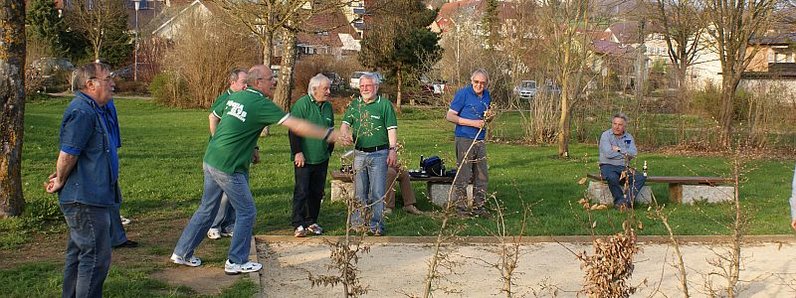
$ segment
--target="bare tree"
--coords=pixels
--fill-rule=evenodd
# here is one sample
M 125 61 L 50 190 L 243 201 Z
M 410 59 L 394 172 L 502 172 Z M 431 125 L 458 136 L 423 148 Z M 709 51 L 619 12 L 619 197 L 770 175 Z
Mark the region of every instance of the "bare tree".
M 120 44 L 128 44 L 130 40 L 115 40 L 122 31 L 127 27 L 127 15 L 122 1 L 104 0 L 71 0 L 65 14 L 68 25 L 74 30 L 82 34 L 89 42 L 94 60 L 99 60 L 102 52 L 106 47 Z
M 698 0 L 656 0 L 654 4 L 654 8 L 649 15 L 651 19 L 662 27 L 660 33 L 666 43 L 668 56 L 672 64 L 676 70 L 678 87 L 682 90 L 687 88 L 687 70 L 693 63 L 701 47 L 701 38 L 705 28 L 703 20 L 702 13 L 698 7 Z
M 539 35 L 546 40 L 546 47 L 553 76 L 561 88 L 560 99 L 560 105 L 561 111 L 558 123 L 558 154 L 562 157 L 568 157 L 571 128 L 572 108 L 584 93 L 590 79 L 590 60 L 593 54 L 588 33 L 595 26 L 592 22 L 593 0 L 574 0 L 570 1 L 552 0 L 543 0 L 539 12 Z
M 289 96 L 293 86 L 293 69 L 295 65 L 297 53 L 296 49 L 297 33 L 303 31 L 313 31 L 305 29 L 306 22 L 314 15 L 328 13 L 332 13 L 351 2 L 351 0 L 320 0 L 316 1 L 294 0 L 239 1 L 238 1 L 234 0 L 211 0 L 220 6 L 236 23 L 242 24 L 259 40 L 262 51 L 262 64 L 272 66 L 274 54 L 274 38 L 282 31 L 282 60 L 280 64 L 279 80 L 273 101 L 279 106 L 286 109 L 290 101 Z
M 21 178 L 22 148 L 23 142 L 25 95 L 23 83 L 25 76 L 25 55 L 26 51 L 25 18 L 25 1 L 9 0 L 0 0 L 0 37 L 4 40 L 0 44 L 0 90 L 2 106 L 2 113 L 0 117 L 0 168 L 0 218 L 4 218 L 21 215 L 24 204 Z
M 762 35 L 770 25 L 776 0 L 705 0 L 702 4 L 706 12 L 708 28 L 707 32 L 711 39 L 708 43 L 718 55 L 721 64 L 722 86 L 720 98 L 720 142 L 726 146 L 730 145 L 735 112 L 734 97 L 743 72 L 760 49 L 751 44 L 751 39 Z

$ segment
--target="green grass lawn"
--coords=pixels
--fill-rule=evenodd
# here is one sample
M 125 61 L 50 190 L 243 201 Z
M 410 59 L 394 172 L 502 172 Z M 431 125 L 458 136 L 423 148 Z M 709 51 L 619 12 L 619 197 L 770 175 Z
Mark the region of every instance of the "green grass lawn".
M 202 159 L 208 137 L 206 111 L 173 109 L 156 105 L 150 101 L 117 99 L 124 147 L 120 150 L 121 170 L 120 182 L 125 200 L 122 209 L 123 215 L 140 220 L 151 218 L 188 218 L 195 209 L 202 194 Z M 509 212 L 506 219 L 510 229 L 519 230 L 523 206 L 533 206 L 527 235 L 579 235 L 590 234 L 587 216 L 576 203 L 584 194 L 585 186 L 576 183 L 586 172 L 597 172 L 597 151 L 594 145 L 573 145 L 570 160 L 557 159 L 555 147 L 489 144 L 490 189 Z M 271 135 L 259 141 L 263 162 L 251 168 L 251 187 L 258 211 L 255 234 L 284 233 L 290 229 L 290 215 L 293 181 L 286 130 L 275 126 Z M 40 185 L 54 168 L 59 125 L 66 99 L 61 99 L 27 104 L 23 173 L 26 201 L 39 213 L 49 213 L 44 217 L 54 219 L 43 227 L 62 225 L 53 197 L 44 193 Z M 756 160 L 749 163 L 741 193 L 742 201 L 752 219 L 749 234 L 788 234 L 788 197 L 793 161 Z M 404 147 L 399 158 L 410 168 L 416 167 L 420 156 L 440 155 L 450 167 L 454 166 L 452 126 L 443 119 L 444 109 L 409 109 L 399 116 L 399 138 Z M 675 233 L 707 235 L 728 233 L 724 225 L 730 221 L 729 204 L 688 206 L 668 205 Z M 729 175 L 728 159 L 721 157 L 701 157 L 673 156 L 642 152 L 637 160 L 647 160 L 652 175 Z M 440 222 L 431 217 L 419 217 L 397 212 L 387 220 L 388 234 L 393 235 L 429 235 L 437 232 Z M 345 206 L 341 203 L 331 203 L 325 199 L 319 223 L 331 234 L 342 234 L 345 221 Z M 610 233 L 616 231 L 623 216 L 613 210 L 593 213 L 598 222 L 596 233 Z M 484 219 L 456 220 L 463 228 L 462 233 L 468 235 L 488 235 L 492 221 Z M 645 229 L 640 234 L 661 234 L 665 232 L 656 221 L 641 216 Z M 421 209 L 434 209 L 426 199 L 424 183 L 414 183 Z M 654 192 L 660 202 L 668 202 L 666 185 L 652 184 Z M 347 149 L 338 146 L 330 164 L 331 170 L 340 167 L 339 155 Z M 501 117 L 495 125 L 501 127 L 516 125 L 516 117 Z M 24 242 L 24 237 L 11 232 L 6 238 L 19 237 L 13 242 Z M 14 223 L 4 223 L 7 229 Z M 646 208 L 636 208 L 642 213 Z
M 106 284 L 105 295 L 111 297 L 193 297 L 198 295 L 188 287 L 171 285 L 151 275 L 171 266 L 165 262 L 186 222 L 197 206 L 202 193 L 202 159 L 208 138 L 207 112 L 202 110 L 183 110 L 157 106 L 150 101 L 119 98 L 116 103 L 120 117 L 123 147 L 120 153 L 122 190 L 124 197 L 122 214 L 135 220 L 127 229 L 143 247 L 137 249 L 114 252 L 114 264 Z M 27 208 L 22 217 L 0 221 L 0 259 L 8 258 L 0 270 L 0 284 L 8 285 L 3 295 L 12 297 L 57 296 L 60 291 L 65 228 L 55 197 L 44 192 L 41 185 L 55 167 L 59 126 L 68 98 L 27 103 L 26 107 L 23 179 Z M 519 232 L 523 217 L 523 208 L 531 207 L 529 220 L 526 235 L 591 235 L 589 215 L 576 202 L 584 196 L 586 186 L 576 183 L 588 172 L 597 172 L 597 151 L 594 145 L 574 144 L 570 160 L 557 159 L 555 147 L 489 144 L 490 183 L 488 188 L 507 210 L 506 224 L 510 231 Z M 252 167 L 250 181 L 258 212 L 255 234 L 291 234 L 290 220 L 293 174 L 285 128 L 275 127 L 271 136 L 259 140 L 263 162 Z M 752 234 L 790 234 L 787 202 L 793 167 L 793 160 L 755 160 L 748 163 L 740 193 L 744 207 L 751 219 L 748 232 Z M 440 155 L 450 167 L 454 166 L 452 125 L 444 120 L 444 108 L 432 109 L 408 109 L 399 116 L 400 159 L 410 168 L 416 168 L 420 156 Z M 727 234 L 732 212 L 730 204 L 682 206 L 668 204 L 666 185 L 652 184 L 653 190 L 661 202 L 666 203 L 675 233 L 685 235 L 706 235 Z M 648 161 L 651 175 L 729 175 L 728 159 L 721 157 L 697 157 L 642 153 L 638 159 Z M 392 235 L 433 235 L 439 230 L 439 216 L 411 216 L 399 210 L 387 219 L 387 234 Z M 322 207 L 320 223 L 330 235 L 342 235 L 346 216 L 344 204 L 325 200 Z M 592 220 L 597 222 L 594 232 L 607 235 L 618 231 L 627 214 L 611 210 L 591 212 Z M 493 235 L 494 221 L 488 219 L 454 219 L 453 225 L 460 235 Z M 210 268 L 224 262 L 229 239 L 205 242 L 198 251 Z M 635 209 L 644 227 L 640 235 L 660 235 L 665 233 L 660 223 L 646 215 L 646 205 Z M 249 296 L 258 289 L 244 278 L 219 294 L 230 297 Z M 518 129 L 518 117 L 507 115 L 493 124 L 506 132 Z M 426 198 L 424 183 L 414 183 L 421 210 L 435 210 Z M 348 149 L 337 147 L 330 165 L 331 170 L 340 167 L 340 154 Z M 33 257 L 20 258 L 19 248 L 30 249 L 23 254 Z

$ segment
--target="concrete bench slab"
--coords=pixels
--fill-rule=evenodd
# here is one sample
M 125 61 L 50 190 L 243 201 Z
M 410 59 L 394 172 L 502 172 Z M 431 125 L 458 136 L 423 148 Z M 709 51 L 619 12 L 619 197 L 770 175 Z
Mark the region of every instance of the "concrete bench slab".
M 607 183 L 595 181 L 590 181 L 588 186 L 587 195 L 590 201 L 594 203 L 598 203 L 611 206 L 613 205 L 613 198 L 611 193 L 608 187 Z M 648 186 L 643 186 L 639 193 L 635 198 L 635 203 L 639 203 L 648 204 L 652 202 L 652 196 L 653 194 L 651 188 Z

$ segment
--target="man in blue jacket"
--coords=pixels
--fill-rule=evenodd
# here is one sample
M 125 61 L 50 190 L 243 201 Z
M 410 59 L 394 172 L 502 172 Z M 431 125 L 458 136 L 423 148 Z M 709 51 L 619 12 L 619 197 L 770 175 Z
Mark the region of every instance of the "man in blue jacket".
M 108 65 L 100 63 L 93 63 L 78 68 L 75 72 L 73 84 L 77 90 L 75 97 L 64 112 L 60 133 L 60 149 L 55 172 L 46 184 L 46 192 L 51 193 L 58 193 L 59 203 L 69 228 L 69 239 L 67 247 L 64 274 L 63 297 L 101 297 L 103 284 L 111 264 L 111 218 L 115 207 L 121 202 L 121 198 L 117 180 L 119 166 L 116 142 L 118 131 L 110 128 L 114 125 L 111 113 L 107 105 L 111 101 L 114 84 Z M 117 214 L 115 220 L 119 220 Z

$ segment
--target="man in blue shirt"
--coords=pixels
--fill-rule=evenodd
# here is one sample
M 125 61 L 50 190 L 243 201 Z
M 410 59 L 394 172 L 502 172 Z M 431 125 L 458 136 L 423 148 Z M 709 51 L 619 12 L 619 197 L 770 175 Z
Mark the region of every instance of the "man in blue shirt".
M 636 157 L 637 151 L 634 140 L 631 134 L 625 131 L 627 120 L 627 116 L 622 113 L 617 113 L 612 118 L 612 127 L 602 133 L 599 144 L 599 164 L 602 178 L 607 181 L 611 193 L 614 199 L 614 207 L 620 210 L 632 207 L 633 200 L 643 186 L 646 178 L 641 174 L 634 171 L 629 165 L 630 160 Z M 625 192 L 624 189 L 625 182 L 633 187 Z
M 488 180 L 487 163 L 487 153 L 484 139 L 486 134 L 486 129 L 485 125 L 488 117 L 491 101 L 490 92 L 486 90 L 489 80 L 488 73 L 482 69 L 477 69 L 471 75 L 471 85 L 460 89 L 455 95 L 446 116 L 447 120 L 456 124 L 455 131 L 455 142 L 457 157 L 457 163 L 459 167 L 457 176 L 453 183 L 454 189 L 451 200 L 456 203 L 456 211 L 461 216 L 489 216 L 489 212 L 484 208 Z M 466 187 L 473 182 L 473 204 L 468 207 Z
M 101 297 L 103 284 L 111 264 L 111 225 L 113 210 L 121 201 L 120 193 L 117 182 L 119 165 L 117 156 L 118 130 L 113 124 L 115 112 L 108 109 L 108 105 L 111 100 L 114 85 L 108 65 L 100 63 L 91 63 L 75 70 L 73 85 L 77 91 L 75 97 L 64 112 L 60 133 L 60 152 L 57 160 L 56 171 L 50 178 L 44 189 L 49 193 L 58 193 L 59 203 L 69 228 L 69 236 L 64 273 L 63 297 Z M 118 213 L 113 220 L 119 220 Z

